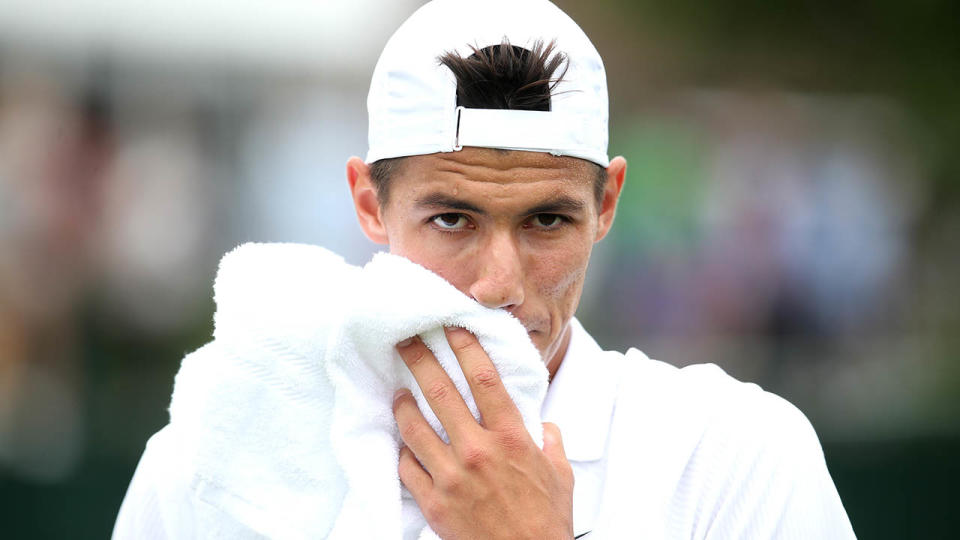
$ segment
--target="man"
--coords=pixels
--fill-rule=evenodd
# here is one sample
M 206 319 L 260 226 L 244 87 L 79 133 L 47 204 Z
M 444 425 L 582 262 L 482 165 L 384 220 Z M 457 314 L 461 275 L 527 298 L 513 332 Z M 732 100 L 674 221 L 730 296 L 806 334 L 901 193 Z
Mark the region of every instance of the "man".
M 375 70 L 369 95 L 370 147 L 366 160 L 349 159 L 347 177 L 360 226 L 370 239 L 433 271 L 484 306 L 509 311 L 523 324 L 547 367 L 552 381 L 543 407 L 544 443 L 541 449 L 532 440 L 484 350 L 468 331 L 448 329 L 447 338 L 459 361 L 482 415 L 477 423 L 432 353 L 416 338 L 396 346 L 450 438 L 448 445 L 430 428 L 408 390 L 395 395 L 394 414 L 404 443 L 397 470 L 430 525 L 443 538 L 846 538 L 854 535 L 826 468 L 816 435 L 801 413 L 780 398 L 734 380 L 712 365 L 677 370 L 632 350 L 625 354 L 602 351 L 574 318 L 593 245 L 609 232 L 625 177 L 626 160 L 607 158 L 607 94 L 602 61 L 577 25 L 546 0 L 491 0 L 475 4 L 453 0 L 435 0 L 419 10 L 390 39 Z

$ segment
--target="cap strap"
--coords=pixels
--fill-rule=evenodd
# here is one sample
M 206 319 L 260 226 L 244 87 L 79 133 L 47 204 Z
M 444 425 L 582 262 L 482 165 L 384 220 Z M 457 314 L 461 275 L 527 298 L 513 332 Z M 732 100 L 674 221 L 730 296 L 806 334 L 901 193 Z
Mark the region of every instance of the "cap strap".
M 582 116 L 554 111 L 537 111 L 502 109 L 477 109 L 458 106 L 454 145 L 455 151 L 467 146 L 550 152 L 562 155 L 565 151 L 584 147 L 583 135 L 593 132 L 588 130 L 586 119 Z

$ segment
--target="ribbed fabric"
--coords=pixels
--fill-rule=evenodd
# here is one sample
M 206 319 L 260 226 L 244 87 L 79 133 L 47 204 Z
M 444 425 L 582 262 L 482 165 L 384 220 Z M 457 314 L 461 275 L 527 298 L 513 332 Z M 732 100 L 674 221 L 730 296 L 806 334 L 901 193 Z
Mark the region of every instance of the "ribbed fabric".
M 170 424 L 152 440 L 117 522 L 116 538 L 141 538 L 152 533 L 169 537 L 385 539 L 435 538 L 412 499 L 403 492 L 396 468 L 401 439 L 391 410 L 396 389 L 409 388 L 425 419 L 445 441 L 446 433 L 395 348 L 396 343 L 418 334 L 436 357 L 476 419 L 480 415 L 457 360 L 443 333 L 444 325 L 470 329 L 487 352 L 534 442 L 542 444 L 540 410 L 548 385 L 548 372 L 522 324 L 506 311 L 485 308 L 439 276 L 402 257 L 381 253 L 361 269 L 320 247 L 295 244 L 245 244 L 223 258 L 215 283 L 215 341 L 186 356 L 176 377 L 170 408 Z

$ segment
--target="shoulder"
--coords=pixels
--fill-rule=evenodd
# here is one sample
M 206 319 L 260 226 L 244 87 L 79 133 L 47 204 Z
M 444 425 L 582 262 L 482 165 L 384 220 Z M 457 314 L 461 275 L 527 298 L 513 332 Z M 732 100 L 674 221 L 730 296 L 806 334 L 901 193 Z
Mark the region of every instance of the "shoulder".
M 823 457 L 818 438 L 808 418 L 789 401 L 752 383 L 739 381 L 714 364 L 700 364 L 680 368 L 651 359 L 635 348 L 625 354 L 605 355 L 608 362 L 618 362 L 621 382 L 617 399 L 618 410 L 626 416 L 649 420 L 652 415 L 656 417 L 655 425 L 667 430 L 662 435 L 668 440 L 678 436 L 696 446 L 699 452 L 721 453 L 728 450 L 734 453 L 730 458 L 742 459 L 748 453 L 781 459 L 805 458 L 822 461 Z
M 664 362 L 651 359 L 638 349 L 631 349 L 624 353 L 603 350 L 575 319 L 572 323 L 573 334 L 567 354 L 551 385 L 550 406 L 563 402 L 578 401 L 576 409 L 580 414 L 593 412 L 596 421 L 611 413 L 615 423 L 620 419 L 636 431 L 665 429 L 667 438 L 680 434 L 698 439 L 706 430 L 730 432 L 731 437 L 740 431 L 744 437 L 750 437 L 759 432 L 766 433 L 786 430 L 800 437 L 816 437 L 806 417 L 792 404 L 752 383 L 742 382 L 729 375 L 716 365 L 702 364 L 679 368 Z M 603 407 L 589 406 L 597 400 L 611 402 Z
M 851 537 L 853 533 L 826 465 L 818 437 L 806 416 L 790 402 L 753 384 L 739 381 L 711 363 L 680 368 L 650 359 L 640 352 L 632 349 L 625 354 L 607 358 L 620 363 L 621 381 L 617 399 L 617 424 L 612 435 L 620 441 L 611 451 L 638 458 L 619 461 L 621 465 L 659 487 L 663 505 L 670 508 L 670 527 L 679 527 L 685 536 L 706 537 L 705 527 L 735 536 L 776 537 L 789 531 L 803 537 Z
M 721 424 L 725 429 L 755 431 L 760 428 L 788 427 L 809 435 L 813 433 L 810 423 L 799 409 L 778 395 L 765 391 L 755 383 L 739 381 L 714 364 L 698 364 L 679 368 L 661 361 L 653 360 L 637 349 L 630 349 L 625 354 L 605 352 L 606 362 L 615 363 L 622 380 L 620 396 L 626 404 L 656 405 L 658 409 L 669 408 L 700 417 L 712 424 Z

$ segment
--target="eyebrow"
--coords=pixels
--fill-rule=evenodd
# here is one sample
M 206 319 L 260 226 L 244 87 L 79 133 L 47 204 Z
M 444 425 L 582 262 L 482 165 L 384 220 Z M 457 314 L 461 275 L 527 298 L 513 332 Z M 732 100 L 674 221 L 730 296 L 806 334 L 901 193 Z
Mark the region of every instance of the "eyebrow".
M 430 193 L 419 198 L 414 201 L 415 206 L 442 209 L 462 210 L 480 215 L 488 215 L 487 211 L 467 201 L 441 193 Z M 539 204 L 524 211 L 524 215 L 529 215 L 545 213 L 577 213 L 585 210 L 586 204 L 582 201 L 566 196 L 560 195 L 548 201 Z
M 586 207 L 585 202 L 565 196 L 559 196 L 549 201 L 542 203 L 527 210 L 526 214 L 557 213 L 578 213 L 583 211 Z
M 416 206 L 443 209 L 451 209 L 467 211 L 486 216 L 487 212 L 477 206 L 463 200 L 440 193 L 431 193 L 417 199 L 413 202 Z

